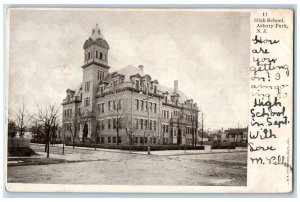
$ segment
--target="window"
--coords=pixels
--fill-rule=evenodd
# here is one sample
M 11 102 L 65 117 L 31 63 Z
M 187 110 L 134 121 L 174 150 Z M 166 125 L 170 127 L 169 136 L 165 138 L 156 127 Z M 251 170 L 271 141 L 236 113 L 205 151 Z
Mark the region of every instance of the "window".
M 144 143 L 147 144 L 147 142 L 148 138 L 146 137 L 144 138 L 142 139 L 144 139 Z
M 104 54 L 104 60 L 107 61 L 107 54 Z
M 88 59 L 92 58 L 91 57 L 91 52 L 88 52 Z
M 167 111 L 167 119 L 169 119 L 169 111 Z
M 104 137 L 101 137 L 101 143 L 104 143 Z
M 96 58 L 98 58 L 98 50 L 96 50 Z
M 100 59 L 101 61 L 103 57 L 103 53 L 101 52 L 100 52 Z
M 118 141 L 120 142 L 118 143 L 122 143 L 122 138 L 120 136 Z
M 148 129 L 148 120 L 146 120 L 144 121 L 145 125 L 145 129 Z
M 144 101 L 145 111 L 148 111 L 148 106 L 147 101 Z
M 152 112 L 152 105 L 153 105 L 151 101 L 149 104 L 150 112 Z
M 90 97 L 86 97 L 88 98 L 85 98 L 85 105 L 86 107 L 90 105 Z
M 100 104 L 102 105 L 101 109 L 103 114 L 104 112 L 104 103 Z
M 111 143 L 111 137 L 108 137 L 108 143 Z
M 104 80 L 104 72 L 100 70 L 98 70 L 97 73 L 97 79 L 100 81 Z
M 111 109 L 111 101 L 108 101 L 108 111 L 112 110 Z
M 111 119 L 108 119 L 108 129 L 111 129 Z
M 137 118 L 134 119 L 135 125 L 135 129 L 139 129 L 139 123 Z
M 113 110 L 116 110 L 116 104 L 117 100 L 113 100 Z
M 153 143 L 156 144 L 156 138 L 154 136 L 153 141 Z
M 154 94 L 157 94 L 157 86 L 154 86 Z
M 135 137 L 135 142 L 137 145 L 138 141 L 138 137 Z
M 113 89 L 115 92 L 118 88 L 118 80 L 114 80 L 116 81 L 113 81 Z
M 139 100 L 137 99 L 135 99 L 135 104 L 136 108 L 135 106 L 136 110 L 139 110 Z
M 140 119 L 140 129 L 143 129 L 143 119 Z
M 167 95 L 165 98 L 165 103 L 167 103 Z
M 116 127 L 117 123 L 117 119 L 115 117 L 113 120 L 113 129 L 114 129 L 118 128 Z
M 99 104 L 101 103 L 97 104 L 97 108 L 98 112 L 101 112 L 101 104 Z
M 81 116 L 81 108 L 78 108 L 78 115 Z
M 169 127 L 170 126 L 166 125 L 166 133 L 170 132 L 169 131 Z
M 151 131 L 152 129 L 152 120 L 150 120 L 150 126 L 149 127 Z
M 139 80 L 136 80 L 136 88 L 138 91 L 140 87 Z
M 116 143 L 116 137 L 114 135 L 113 139 L 113 143 Z
M 89 82 L 85 82 L 85 92 L 89 92 L 90 86 L 90 82 L 88 81 Z
M 153 130 L 156 131 L 156 121 L 153 121 Z
M 142 99 L 140 102 L 140 108 L 142 112 L 144 108 L 144 103 Z
M 140 143 L 143 143 L 143 137 L 140 137 Z
M 157 111 L 157 107 L 156 109 L 157 105 L 156 103 L 152 103 L 154 104 L 154 113 L 158 112 Z
M 101 120 L 100 123 L 100 129 L 103 130 L 105 129 L 104 120 Z
M 122 100 L 121 97 L 118 101 L 118 107 L 117 105 L 118 109 L 121 109 L 122 104 Z

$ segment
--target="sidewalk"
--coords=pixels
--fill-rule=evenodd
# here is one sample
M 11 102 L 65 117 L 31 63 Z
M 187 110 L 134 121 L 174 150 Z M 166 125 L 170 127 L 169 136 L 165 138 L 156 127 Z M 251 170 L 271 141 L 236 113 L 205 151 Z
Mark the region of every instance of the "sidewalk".
M 176 155 L 190 155 L 203 154 L 222 153 L 228 153 L 243 152 L 247 152 L 247 148 L 238 147 L 235 149 L 221 149 L 211 150 L 211 146 L 209 145 L 205 145 L 205 149 L 203 150 L 185 150 L 187 151 L 181 150 L 172 150 L 154 151 L 150 151 L 152 155 L 169 156 Z M 99 151 L 115 153 L 122 153 L 129 154 L 129 151 L 127 150 L 110 149 L 98 148 L 95 150 L 95 148 L 85 147 L 76 147 L 73 149 L 83 150 Z M 147 151 L 136 151 L 132 150 L 131 154 L 148 155 Z M 52 147 L 64 147 L 63 146 L 63 144 L 57 144 Z M 71 146 L 65 146 L 65 148 L 72 149 L 74 148 Z M 42 144 L 37 144 L 33 143 L 31 144 L 40 145 L 44 145 Z

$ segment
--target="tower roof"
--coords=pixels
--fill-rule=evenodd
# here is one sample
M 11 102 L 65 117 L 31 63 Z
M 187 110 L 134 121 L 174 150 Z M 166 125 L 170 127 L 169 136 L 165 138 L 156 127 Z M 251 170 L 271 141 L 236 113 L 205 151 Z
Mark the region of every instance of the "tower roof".
M 93 41 L 94 41 L 99 38 L 103 39 L 104 41 L 104 38 L 98 25 L 99 24 L 96 24 L 94 29 L 92 29 L 92 33 L 90 37 Z
M 96 44 L 103 47 L 107 49 L 109 49 L 109 46 L 107 42 L 104 38 L 98 25 L 97 23 L 94 29 L 92 29 L 92 33 L 89 38 L 90 39 L 86 40 L 83 47 L 84 49 L 94 44 Z

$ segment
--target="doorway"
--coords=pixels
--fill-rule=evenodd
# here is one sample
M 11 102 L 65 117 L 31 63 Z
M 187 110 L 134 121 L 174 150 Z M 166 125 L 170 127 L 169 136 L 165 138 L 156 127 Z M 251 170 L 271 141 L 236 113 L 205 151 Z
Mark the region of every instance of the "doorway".
M 85 123 L 83 129 L 83 140 L 82 138 L 83 144 L 85 140 L 88 136 L 88 125 L 89 124 Z

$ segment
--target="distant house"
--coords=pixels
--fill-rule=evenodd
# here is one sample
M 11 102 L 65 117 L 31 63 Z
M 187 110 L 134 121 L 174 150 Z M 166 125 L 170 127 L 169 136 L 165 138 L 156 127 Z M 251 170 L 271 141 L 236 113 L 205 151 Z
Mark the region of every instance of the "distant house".
M 229 129 L 224 131 L 221 135 L 221 142 L 241 143 L 247 143 L 248 141 L 248 128 L 229 128 Z
M 34 138 L 33 137 L 33 133 L 32 133 L 30 128 L 26 128 L 24 134 L 23 138 L 30 139 Z M 19 138 L 20 136 L 19 130 L 16 134 L 16 138 Z
M 203 133 L 203 138 L 202 136 L 202 132 L 200 129 L 198 132 L 198 136 L 197 141 L 198 139 L 198 144 L 202 143 L 201 142 L 201 141 L 206 142 L 210 141 L 209 140 L 209 135 L 205 130 Z

